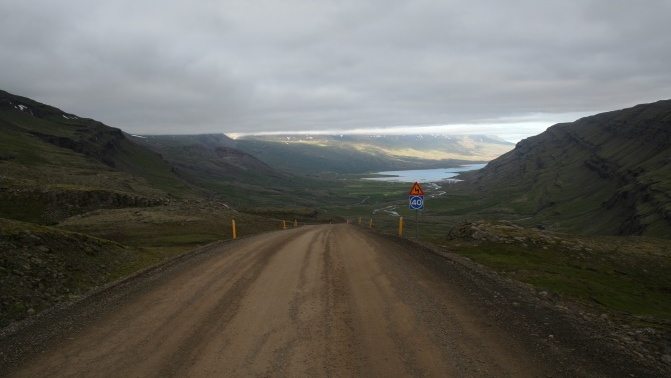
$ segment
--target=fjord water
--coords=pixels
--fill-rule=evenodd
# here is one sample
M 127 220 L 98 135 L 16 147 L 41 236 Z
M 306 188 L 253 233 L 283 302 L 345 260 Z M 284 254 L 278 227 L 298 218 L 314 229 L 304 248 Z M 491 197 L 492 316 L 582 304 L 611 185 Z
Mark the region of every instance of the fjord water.
M 487 164 L 468 164 L 456 167 L 448 168 L 410 170 L 386 171 L 374 173 L 376 175 L 381 175 L 384 177 L 373 177 L 365 178 L 363 179 L 377 181 L 400 182 L 436 182 L 449 180 L 461 173 L 476 170 L 483 168 Z

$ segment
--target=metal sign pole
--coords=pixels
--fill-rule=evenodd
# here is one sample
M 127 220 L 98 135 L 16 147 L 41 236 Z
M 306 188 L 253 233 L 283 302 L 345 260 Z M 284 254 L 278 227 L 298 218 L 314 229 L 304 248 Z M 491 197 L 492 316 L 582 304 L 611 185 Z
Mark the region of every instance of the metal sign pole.
M 416 232 L 415 237 L 417 241 L 418 239 L 418 235 L 419 225 L 418 216 L 419 210 L 415 210 L 416 218 Z

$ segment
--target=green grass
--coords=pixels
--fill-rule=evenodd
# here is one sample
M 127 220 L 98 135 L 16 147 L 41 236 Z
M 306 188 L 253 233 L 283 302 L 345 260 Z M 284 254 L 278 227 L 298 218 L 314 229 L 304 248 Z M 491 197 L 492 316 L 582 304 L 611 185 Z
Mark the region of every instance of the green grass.
M 186 249 L 218 240 L 232 239 L 231 220 L 235 218 L 238 228 L 238 235 L 243 236 L 265 231 L 279 229 L 279 220 L 245 213 L 236 213 L 216 203 L 204 202 L 180 203 L 171 205 L 145 208 L 134 208 L 99 210 L 66 219 L 57 226 L 62 229 L 80 232 L 123 243 L 132 247 L 141 248 L 181 247 Z
M 567 250 L 557 246 L 546 249 L 494 243 L 473 244 L 449 243 L 449 248 L 497 271 L 502 272 L 516 279 L 579 301 L 608 310 L 631 315 L 653 317 L 671 321 L 671 256 L 667 254 L 657 255 L 641 254 L 631 250 L 617 252 L 600 249 L 587 252 L 579 252 Z

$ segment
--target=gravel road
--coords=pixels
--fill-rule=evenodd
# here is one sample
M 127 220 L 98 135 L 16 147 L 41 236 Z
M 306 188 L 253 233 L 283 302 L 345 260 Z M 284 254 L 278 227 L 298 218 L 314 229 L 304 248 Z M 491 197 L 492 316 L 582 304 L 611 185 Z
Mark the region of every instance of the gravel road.
M 406 242 L 387 238 L 352 225 L 324 225 L 274 232 L 213 246 L 102 291 L 77 304 L 48 314 L 33 324 L 0 339 L 0 376 L 109 376 L 122 377 L 157 376 L 434 376 L 438 377 L 491 376 L 653 376 L 657 374 L 595 344 L 560 315 L 534 301 L 509 297 L 518 294 L 489 281 L 466 267 Z

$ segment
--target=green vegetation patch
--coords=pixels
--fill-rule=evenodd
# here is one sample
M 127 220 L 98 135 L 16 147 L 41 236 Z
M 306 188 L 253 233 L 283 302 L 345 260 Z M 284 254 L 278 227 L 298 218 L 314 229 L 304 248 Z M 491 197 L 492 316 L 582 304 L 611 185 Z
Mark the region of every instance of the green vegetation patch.
M 137 248 L 170 248 L 178 246 L 186 250 L 214 241 L 232 239 L 231 220 L 236 220 L 239 237 L 280 228 L 280 220 L 232 211 L 220 202 L 193 202 L 187 203 L 176 203 L 169 205 L 144 208 L 133 208 L 98 210 L 69 218 L 59 224 L 59 228 L 88 234 L 122 243 Z
M 632 316 L 655 323 L 669 325 L 671 321 L 671 251 L 667 241 L 663 240 L 634 237 L 598 237 L 574 236 L 518 227 L 510 224 L 496 224 L 478 223 L 470 236 L 453 232 L 456 237 L 443 243 L 446 247 L 510 277 L 596 308 L 600 311 L 608 311 L 627 316 Z
M 0 218 L 0 301 L 2 310 L 0 312 L 0 327 L 42 310 L 56 303 L 75 298 L 93 287 L 117 278 L 116 271 L 134 257 L 133 251 L 117 243 L 77 233 Z

